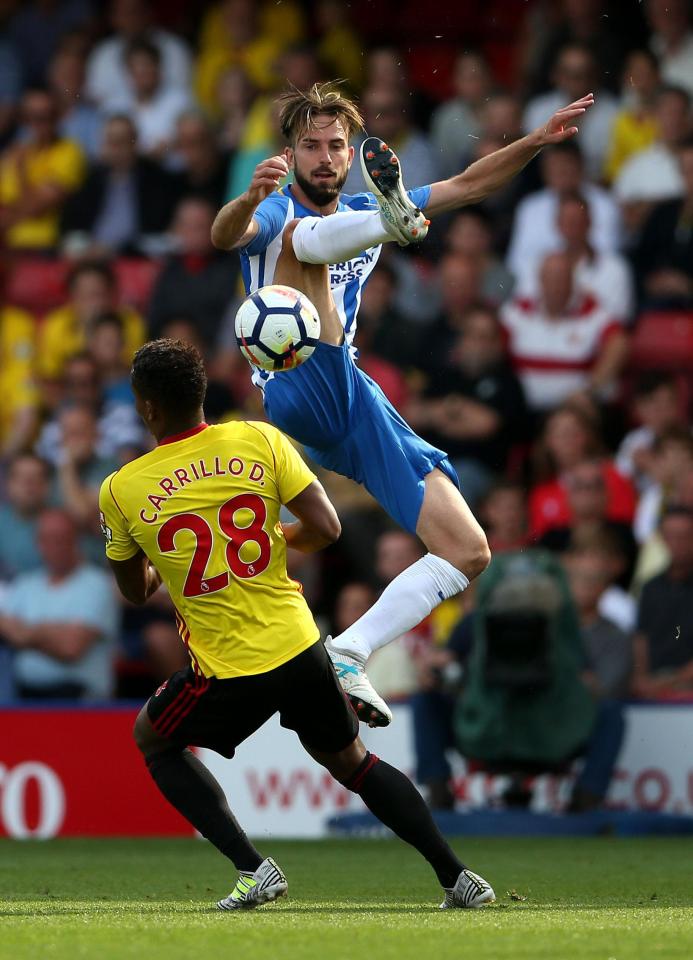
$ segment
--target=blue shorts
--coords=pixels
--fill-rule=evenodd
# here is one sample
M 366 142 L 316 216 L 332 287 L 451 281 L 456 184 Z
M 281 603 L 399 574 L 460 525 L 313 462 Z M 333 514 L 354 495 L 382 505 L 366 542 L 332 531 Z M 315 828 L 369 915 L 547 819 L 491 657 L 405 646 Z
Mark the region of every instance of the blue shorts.
M 418 437 L 398 413 L 375 382 L 357 367 L 350 355 L 348 345 L 335 346 L 319 342 L 310 360 L 294 370 L 277 374 L 265 384 L 264 405 L 269 420 L 281 430 L 301 443 L 310 457 L 323 467 L 361 483 L 394 519 L 407 530 L 414 534 L 423 500 L 425 476 L 437 467 L 459 488 L 457 475 L 446 454 Z

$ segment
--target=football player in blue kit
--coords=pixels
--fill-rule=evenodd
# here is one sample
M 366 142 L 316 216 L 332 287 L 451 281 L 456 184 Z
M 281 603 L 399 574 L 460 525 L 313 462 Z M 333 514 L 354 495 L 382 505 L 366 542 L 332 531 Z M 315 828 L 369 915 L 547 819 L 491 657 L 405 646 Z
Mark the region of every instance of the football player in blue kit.
M 544 146 L 562 142 L 578 133 L 575 123 L 593 102 L 592 93 L 556 112 L 545 126 L 470 165 L 466 170 L 447 180 L 405 191 L 398 159 L 386 143 L 369 136 L 361 146 L 361 166 L 370 192 L 349 196 L 341 193 L 356 152 L 348 140 L 363 127 L 359 109 L 332 84 L 316 85 L 307 92 L 293 90 L 281 96 L 280 123 L 288 145 L 283 153 L 258 164 L 248 190 L 218 211 L 211 237 L 218 249 L 238 249 L 247 293 L 272 283 L 293 286 L 313 300 L 321 319 L 320 341 L 310 361 L 288 373 L 273 374 L 254 368 L 253 381 L 263 390 L 265 412 L 272 423 L 304 445 L 309 456 L 322 466 L 363 484 L 396 522 L 419 536 L 429 552 L 392 581 L 371 608 L 344 633 L 326 642 L 339 679 L 362 720 L 373 725 L 388 725 L 392 713 L 369 681 L 364 668 L 368 655 L 414 627 L 442 601 L 459 593 L 490 563 L 487 539 L 460 492 L 457 476 L 445 453 L 417 436 L 385 397 L 379 387 L 358 367 L 353 343 L 362 289 L 375 265 L 383 242 L 404 245 L 424 239 L 430 217 L 482 200 L 517 174 Z M 294 182 L 276 189 L 291 169 Z

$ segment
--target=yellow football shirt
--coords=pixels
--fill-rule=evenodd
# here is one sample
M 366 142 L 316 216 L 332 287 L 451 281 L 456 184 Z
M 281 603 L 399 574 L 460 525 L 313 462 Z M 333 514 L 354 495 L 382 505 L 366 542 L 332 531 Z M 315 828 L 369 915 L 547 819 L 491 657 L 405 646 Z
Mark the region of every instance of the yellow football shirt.
M 28 147 L 22 173 L 19 168 L 14 155 L 10 150 L 0 164 L 0 204 L 14 204 L 21 198 L 25 181 L 32 187 L 48 184 L 54 184 L 69 192 L 76 190 L 84 178 L 86 164 L 83 152 L 77 143 L 66 139 L 59 139 L 45 147 Z M 47 248 L 55 246 L 59 238 L 59 209 L 52 209 L 40 215 L 19 221 L 7 231 L 6 242 L 9 247 L 26 249 Z
M 299 585 L 288 577 L 286 566 L 286 542 L 279 521 L 280 507 L 303 491 L 315 478 L 286 437 L 265 422 L 234 422 L 200 427 L 162 442 L 156 449 L 129 463 L 104 480 L 100 494 L 100 510 L 108 558 L 126 561 L 141 548 L 162 576 L 178 612 L 179 630 L 194 663 L 205 677 L 226 678 L 267 672 L 294 657 L 318 640 L 319 633 Z
M 48 314 L 42 323 L 40 332 L 37 363 L 40 374 L 48 379 L 57 379 L 62 376 L 66 364 L 71 357 L 85 349 L 87 341 L 87 334 L 72 305 L 68 303 Z M 124 307 L 116 310 L 122 321 L 124 342 L 122 356 L 123 362 L 130 365 L 134 354 L 145 341 L 146 334 L 144 321 L 138 313 L 129 307 Z

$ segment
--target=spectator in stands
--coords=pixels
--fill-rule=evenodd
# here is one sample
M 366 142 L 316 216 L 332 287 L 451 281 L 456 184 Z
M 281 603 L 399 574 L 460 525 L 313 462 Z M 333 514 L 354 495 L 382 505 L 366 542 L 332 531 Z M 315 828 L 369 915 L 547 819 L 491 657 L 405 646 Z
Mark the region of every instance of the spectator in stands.
M 421 399 L 413 403 L 407 412 L 407 419 L 429 442 L 446 450 L 458 473 L 468 502 L 473 507 L 489 488 L 493 474 L 503 474 L 511 445 L 524 437 L 527 425 L 525 400 L 518 379 L 507 362 L 500 325 L 494 309 L 477 303 L 467 310 L 461 331 L 450 355 L 447 367 L 441 368 L 429 382 Z
M 614 195 L 621 205 L 625 224 L 631 235 L 635 235 L 656 203 L 681 197 L 686 190 L 678 160 L 678 149 L 691 133 L 691 115 L 690 98 L 686 91 L 677 87 L 665 87 L 660 90 L 657 96 L 655 112 L 659 136 L 649 147 L 633 155 L 623 166 L 613 185 Z
M 635 493 L 629 481 L 618 472 L 612 462 L 603 458 L 604 449 L 596 414 L 588 412 L 584 405 L 565 404 L 549 414 L 545 421 L 536 452 L 535 471 L 535 483 L 530 494 L 530 532 L 532 540 L 538 539 L 549 529 L 570 524 L 570 513 L 564 481 L 565 474 L 585 460 L 600 457 L 608 491 L 607 519 L 627 523 L 632 522 L 635 506 Z
M 60 211 L 68 195 L 79 187 L 84 175 L 84 156 L 78 144 L 59 136 L 57 104 L 53 95 L 47 91 L 29 90 L 23 96 L 21 106 L 21 119 L 26 131 L 26 138 L 10 146 L 0 157 L 0 236 L 8 247 L 18 250 L 50 250 L 57 245 Z
M 595 531 L 587 529 L 575 532 L 572 538 L 570 551 L 563 556 L 564 563 L 569 564 L 573 557 L 589 558 L 596 570 L 601 570 L 605 581 L 598 598 L 597 611 L 600 617 L 614 624 L 625 634 L 632 635 L 636 625 L 637 606 L 634 596 L 621 585 L 629 559 L 625 552 L 623 543 L 617 532 L 607 528 Z
M 116 89 L 108 100 L 102 106 L 108 114 L 125 114 L 131 117 L 137 130 L 139 150 L 147 156 L 164 161 L 174 142 L 177 122 L 180 116 L 193 105 L 191 97 L 187 90 L 166 86 L 161 67 L 161 55 L 157 46 L 146 40 L 136 40 L 127 48 L 126 61 L 130 82 L 129 90 Z
M 557 229 L 560 246 L 570 257 L 574 265 L 574 281 L 576 290 L 595 298 L 612 318 L 626 324 L 632 319 L 634 310 L 634 295 L 632 269 L 627 260 L 620 254 L 614 251 L 605 252 L 595 249 L 590 241 L 591 223 L 589 205 L 580 193 L 567 193 L 560 196 L 557 214 Z M 540 263 L 527 262 L 518 280 L 517 296 L 536 298 L 540 282 Z
M 637 35 L 639 28 L 638 18 L 629 7 L 608 6 L 609 14 L 605 14 L 603 0 L 563 0 L 558 4 L 550 2 L 530 4 L 528 40 L 531 46 L 525 71 L 527 84 L 531 93 L 540 93 L 547 89 L 554 80 L 556 57 L 567 46 L 578 45 L 591 51 L 599 71 L 597 83 L 610 89 L 616 84 L 626 50 L 633 45 L 631 31 Z
M 124 404 L 134 407 L 135 401 L 130 382 L 130 365 L 124 362 L 125 339 L 122 319 L 117 312 L 108 311 L 95 318 L 88 335 L 86 351 L 96 364 L 103 402 L 106 407 L 117 404 Z
M 96 317 L 106 312 L 115 310 L 123 321 L 125 345 L 122 359 L 129 364 L 135 351 L 144 343 L 145 331 L 142 317 L 129 307 L 118 307 L 116 277 L 108 262 L 86 261 L 75 265 L 68 278 L 69 299 L 66 304 L 49 314 L 44 320 L 41 331 L 38 361 L 39 371 L 42 376 L 51 379 L 61 378 L 67 359 L 85 348 L 89 328 Z
M 483 137 L 497 140 L 506 145 L 523 137 L 522 109 L 521 102 L 517 97 L 505 92 L 500 92 L 485 99 L 480 111 L 481 125 L 481 133 Z
M 634 523 L 634 531 L 637 541 L 645 545 L 657 531 L 659 520 L 669 504 L 681 502 L 681 486 L 687 476 L 693 473 L 693 435 L 689 424 L 678 423 L 663 429 L 661 433 L 654 438 L 652 445 L 652 455 L 644 465 L 648 480 L 638 502 Z
M 591 224 L 590 243 L 595 250 L 606 252 L 617 250 L 620 245 L 620 217 L 617 205 L 607 191 L 585 180 L 580 149 L 573 140 L 543 151 L 540 162 L 544 188 L 527 196 L 518 204 L 507 259 L 508 266 L 516 277 L 521 276 L 523 264 L 540 260 L 542 256 L 561 247 L 557 224 L 559 198 L 563 195 L 579 192 L 588 204 Z
M 683 192 L 680 198 L 669 200 L 655 206 L 645 223 L 633 254 L 633 258 L 640 287 L 641 299 L 653 306 L 693 306 L 693 137 L 689 137 L 678 146 L 677 159 L 683 183 Z
M 583 768 L 573 788 L 567 812 L 578 813 L 599 807 L 604 800 L 622 742 L 625 728 L 622 705 L 618 701 L 628 696 L 632 669 L 632 643 L 630 635 L 600 613 L 601 600 L 609 586 L 611 576 L 608 558 L 591 549 L 574 549 L 567 559 L 566 565 L 573 599 L 580 624 L 581 641 L 585 659 L 582 679 L 600 705 L 597 720 L 588 745 Z
M 268 23 L 268 18 L 253 0 L 221 0 L 207 11 L 199 34 L 199 50 L 195 66 L 194 88 L 198 102 L 213 118 L 218 112 L 217 90 L 220 78 L 230 68 L 241 67 L 254 87 L 260 90 L 272 89 L 277 84 L 276 64 L 281 50 L 301 38 L 301 23 L 285 22 L 277 29 L 275 24 Z M 282 4 L 290 9 L 293 4 Z
M 137 132 L 131 119 L 123 114 L 109 117 L 104 126 L 100 162 L 92 166 L 82 187 L 69 198 L 63 214 L 62 228 L 67 248 L 92 247 L 97 250 L 124 254 L 146 252 L 149 243 L 156 243 L 169 225 L 172 208 L 180 191 L 173 176 L 152 160 L 137 155 Z
M 455 175 L 470 162 L 473 140 L 478 138 L 481 128 L 484 109 L 491 93 L 491 76 L 487 63 L 479 53 L 464 50 L 458 55 L 453 69 L 452 84 L 454 96 L 442 104 L 435 110 L 431 119 L 431 139 L 437 151 L 440 173 L 444 177 Z
M 650 40 L 650 47 L 660 61 L 662 77 L 668 83 L 682 86 L 693 98 L 693 31 L 690 15 L 690 7 L 685 0 L 648 0 L 645 9 L 649 25 L 653 31 Z
M 216 344 L 225 310 L 236 289 L 239 268 L 235 260 L 213 247 L 211 240 L 211 227 L 217 209 L 208 201 L 200 197 L 181 200 L 174 217 L 172 231 L 175 252 L 166 261 L 153 290 L 149 310 L 149 322 L 151 335 L 158 336 L 165 322 L 183 314 L 193 320 L 204 343 L 211 347 Z
M 20 309 L 4 302 L 4 290 L 7 270 L 0 263 L 0 394 L 2 401 L 0 408 L 0 459 L 10 456 L 25 448 L 32 437 L 37 425 L 38 394 L 35 382 L 35 351 L 36 325 L 31 315 Z
M 604 170 L 605 177 L 609 183 L 617 177 L 626 161 L 635 154 L 651 145 L 657 137 L 657 125 L 655 115 L 656 96 L 660 85 L 659 65 L 656 57 L 648 49 L 638 49 L 629 54 L 623 71 L 620 110 L 614 119 L 609 142 Z
M 632 407 L 633 416 L 639 425 L 630 431 L 622 440 L 616 456 L 616 465 L 621 474 L 631 479 L 641 493 L 654 481 L 651 475 L 654 442 L 668 430 L 684 423 L 680 381 L 676 376 L 665 371 L 649 371 L 641 374 L 634 388 Z
M 109 697 L 112 691 L 113 677 L 112 655 L 118 627 L 118 613 L 110 577 L 105 572 L 83 562 L 79 551 L 76 526 L 69 514 L 62 510 L 48 509 L 41 514 L 37 527 L 37 543 L 43 566 L 38 570 L 19 575 L 3 598 L 0 619 L 0 633 L 15 652 L 13 664 L 15 681 L 21 698 L 46 700 L 65 699 L 99 699 Z
M 125 52 L 133 41 L 144 39 L 156 46 L 161 58 L 162 81 L 167 89 L 189 90 L 190 81 L 190 54 L 185 44 L 179 37 L 153 26 L 150 0 L 112 0 L 110 7 L 110 22 L 114 33 L 98 44 L 91 53 L 87 65 L 87 92 L 91 100 L 100 105 L 104 104 L 117 93 L 130 90 L 131 79 L 127 68 Z
M 595 91 L 595 104 L 580 122 L 580 145 L 585 157 L 585 165 L 589 176 L 596 178 L 601 176 L 611 127 L 617 112 L 617 103 L 614 97 L 604 89 L 599 88 L 597 65 L 593 51 L 585 44 L 572 42 L 561 49 L 558 53 L 552 73 L 553 89 L 530 100 L 526 107 L 524 117 L 524 128 L 527 133 L 543 125 L 546 117 L 550 116 L 563 105 L 579 99 L 586 90 Z
M 529 544 L 527 502 L 525 489 L 519 482 L 505 480 L 499 480 L 494 483 L 485 495 L 478 508 L 479 516 L 487 536 L 490 547 L 493 553 L 519 550 Z
M 35 447 L 37 453 L 56 467 L 64 460 L 62 450 L 63 443 L 61 419 L 63 412 L 74 408 L 87 409 L 98 421 L 98 438 L 97 457 L 118 465 L 141 453 L 145 444 L 142 424 L 130 400 L 106 398 L 101 384 L 99 367 L 91 353 L 83 352 L 72 356 L 66 361 L 63 378 L 58 384 L 58 389 L 51 411 L 51 416 L 44 423 Z M 104 551 L 99 550 L 99 560 Z
M 336 636 L 340 634 L 351 626 L 372 606 L 376 599 L 376 594 L 372 586 L 364 582 L 355 581 L 344 583 L 336 597 L 334 607 L 334 611 L 332 619 L 332 635 Z
M 219 79 L 217 93 L 219 118 L 217 122 L 218 132 L 218 141 L 221 146 L 232 153 L 241 146 L 247 126 L 252 106 L 257 100 L 247 76 L 241 67 L 232 67 L 225 71 Z
M 397 292 L 397 276 L 390 264 L 381 261 L 371 275 L 367 284 L 364 288 L 359 313 L 359 330 L 365 327 L 368 332 L 370 347 L 373 354 L 401 368 L 410 368 L 417 365 L 421 333 L 418 327 L 403 316 L 396 303 L 395 299 Z
M 550 254 L 543 260 L 540 270 L 540 286 L 538 299 L 517 298 L 501 307 L 501 319 L 508 337 L 508 348 L 514 365 L 519 374 L 530 407 L 537 412 L 551 409 L 576 394 L 591 393 L 603 400 L 610 399 L 627 357 L 628 340 L 621 323 L 592 297 L 577 289 L 574 277 L 575 268 L 572 256 L 566 252 Z
M 0 504 L 0 581 L 11 580 L 19 574 L 37 569 L 41 563 L 36 541 L 36 527 L 38 517 L 48 503 L 50 491 L 50 469 L 46 462 L 32 453 L 19 453 L 10 461 L 8 468 L 4 499 Z
M 439 271 L 439 279 L 441 303 L 440 313 L 431 324 L 422 347 L 417 365 L 433 379 L 439 371 L 447 367 L 451 352 L 463 328 L 467 312 L 471 306 L 480 302 L 482 277 L 480 263 L 468 256 L 450 253 L 441 260 Z
M 493 249 L 493 222 L 481 207 L 469 207 L 456 214 L 446 234 L 445 241 L 447 250 L 452 253 L 465 255 L 478 262 L 481 272 L 481 294 L 484 300 L 496 306 L 509 298 L 513 291 L 514 278 L 504 265 L 496 256 Z
M 405 54 L 393 44 L 384 44 L 372 48 L 366 55 L 366 73 L 364 86 L 366 90 L 370 89 L 395 93 L 400 95 L 402 90 L 407 90 L 407 108 L 410 122 L 420 130 L 428 130 L 434 105 L 429 96 L 418 88 L 411 80 Z
M 665 572 L 646 583 L 642 591 L 638 612 L 637 634 L 634 648 L 635 666 L 633 694 L 648 699 L 667 699 L 690 695 L 693 691 L 693 510 L 688 507 L 677 507 L 672 505 L 664 514 L 661 521 L 661 534 L 669 552 L 669 564 Z
M 89 405 L 65 407 L 59 415 L 60 445 L 56 473 L 57 499 L 61 506 L 70 514 L 82 536 L 82 546 L 90 562 L 103 563 L 103 545 L 98 526 L 98 496 L 101 483 L 109 474 L 118 469 L 119 464 L 114 458 L 101 456 L 98 451 L 99 425 L 96 414 Z
M 618 543 L 626 562 L 619 578 L 620 586 L 627 588 L 632 578 L 637 552 L 637 547 L 630 523 L 608 519 L 608 493 L 605 473 L 601 460 L 583 460 L 563 475 L 562 484 L 566 494 L 569 518 L 565 525 L 550 527 L 538 541 L 538 545 L 562 554 L 573 549 L 575 545 L 586 537 L 593 537 L 603 534 L 611 535 Z
M 227 198 L 226 191 L 231 154 L 219 148 L 214 130 L 202 114 L 191 112 L 187 112 L 180 116 L 177 123 L 175 146 L 176 155 L 181 166 L 178 176 L 179 187 L 181 196 L 200 196 L 208 201 L 217 209 L 223 205 Z
M 87 26 L 93 11 L 89 0 L 64 0 L 58 3 L 39 0 L 30 0 L 17 4 L 12 4 L 16 9 L 8 24 L 8 35 L 14 51 L 21 64 L 25 85 L 30 86 L 40 86 L 45 84 L 47 67 L 63 36 L 70 31 Z
M 84 90 L 85 76 L 85 57 L 74 46 L 64 45 L 55 54 L 48 68 L 48 85 L 56 100 L 59 117 L 59 131 L 61 136 L 79 144 L 86 155 L 91 159 L 95 158 L 101 146 L 103 118 L 97 108 L 89 102 Z
M 413 186 L 428 184 L 440 179 L 437 155 L 428 139 L 411 125 L 408 102 L 403 90 L 372 87 L 365 91 L 362 101 L 366 129 L 371 136 L 378 136 L 390 144 L 396 152 L 402 164 L 402 168 L 407 171 L 407 182 Z M 359 164 L 352 164 L 345 188 L 347 193 L 357 193 L 366 189 Z M 353 142 L 357 150 L 362 137 Z

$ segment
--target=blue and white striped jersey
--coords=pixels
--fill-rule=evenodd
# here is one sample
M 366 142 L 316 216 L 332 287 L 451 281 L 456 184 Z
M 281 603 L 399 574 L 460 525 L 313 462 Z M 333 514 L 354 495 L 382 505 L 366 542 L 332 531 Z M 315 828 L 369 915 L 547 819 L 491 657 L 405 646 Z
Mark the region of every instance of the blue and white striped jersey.
M 319 215 L 301 204 L 293 195 L 290 184 L 272 194 L 260 203 L 253 216 L 259 226 L 258 233 L 247 246 L 239 250 L 243 280 L 247 294 L 273 282 L 275 267 L 281 251 L 282 234 L 286 225 L 293 219 Z M 356 319 L 363 287 L 377 262 L 381 247 L 377 245 L 364 251 L 349 261 L 329 265 L 331 289 L 335 304 L 345 331 L 346 339 L 351 348 L 356 330 Z M 337 211 L 379 209 L 374 196 L 368 192 L 354 195 L 340 195 Z M 408 195 L 419 208 L 426 208 L 430 195 L 430 185 L 408 191 Z M 274 374 L 254 369 L 253 382 L 260 386 Z

